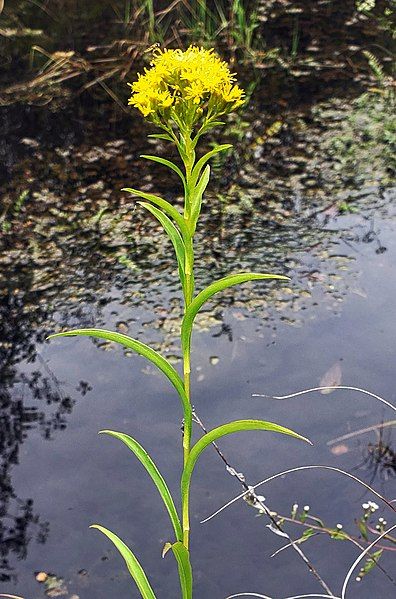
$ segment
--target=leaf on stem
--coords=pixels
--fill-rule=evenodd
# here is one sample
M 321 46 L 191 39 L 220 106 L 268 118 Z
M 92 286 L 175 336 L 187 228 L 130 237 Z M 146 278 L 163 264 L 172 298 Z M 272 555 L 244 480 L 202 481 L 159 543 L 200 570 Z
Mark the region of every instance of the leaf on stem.
M 122 441 L 134 454 L 144 467 L 150 476 L 158 490 L 169 515 L 175 534 L 177 540 L 181 542 L 182 536 L 182 530 L 179 517 L 172 497 L 166 483 L 152 459 L 143 447 L 133 438 L 126 434 L 109 430 L 102 430 L 99 434 L 106 434 Z
M 197 184 L 192 192 L 191 203 L 191 220 L 192 224 L 193 232 L 195 231 L 197 221 L 201 211 L 202 199 L 204 193 L 209 181 L 210 175 L 210 167 L 211 166 L 207 165 L 204 170 Z
M 246 282 L 254 280 L 266 280 L 270 279 L 289 280 L 289 278 L 282 275 L 246 272 L 248 273 L 242 273 L 229 275 L 211 284 L 203 290 L 197 295 L 189 306 L 184 316 L 182 323 L 181 332 L 182 344 L 185 349 L 189 349 L 191 340 L 192 328 L 195 318 L 204 303 L 217 293 L 229 287 Z
M 168 235 L 174 247 L 178 264 L 179 274 L 184 291 L 185 289 L 185 247 L 184 242 L 179 232 L 175 226 L 165 213 L 148 203 L 144 202 L 137 202 L 154 215 L 161 224 Z
M 97 529 L 110 539 L 117 549 L 125 561 L 129 572 L 134 580 L 138 588 L 143 599 L 157 599 L 141 565 L 133 553 L 120 538 L 109 530 L 99 525 L 93 525 L 89 528 Z
M 214 429 L 202 436 L 192 448 L 183 472 L 181 486 L 182 484 L 182 493 L 183 497 L 188 492 L 191 476 L 197 460 L 199 456 L 206 447 L 221 437 L 237 432 L 249 430 L 260 430 L 271 431 L 292 436 L 311 444 L 309 440 L 292 430 L 277 424 L 260 420 L 238 420 L 225 424 Z
M 173 544 L 167 543 L 164 548 L 163 557 L 165 556 L 167 552 L 171 549 L 173 552 L 178 564 L 179 577 L 182 594 L 183 599 L 192 599 L 192 583 L 193 585 L 192 570 L 190 560 L 189 552 L 181 542 L 177 542 Z
M 151 138 L 153 138 L 170 141 L 172 142 L 174 141 L 170 135 L 164 134 L 150 134 L 146 137 Z
M 203 167 L 208 161 L 211 158 L 220 152 L 224 151 L 232 147 L 232 144 L 221 144 L 212 150 L 208 152 L 198 160 L 192 171 L 192 183 L 194 186 L 196 181 L 197 181 Z
M 140 157 L 163 165 L 166 166 L 172 170 L 179 176 L 183 183 L 184 189 L 186 186 L 186 181 L 184 176 L 181 170 L 176 164 L 171 161 L 164 158 L 153 155 L 141 155 Z
M 186 395 L 183 382 L 176 370 L 173 367 L 163 356 L 145 344 L 124 334 L 109 331 L 101 329 L 77 329 L 54 334 L 49 336 L 48 339 L 60 337 L 77 336 L 85 336 L 101 338 L 118 343 L 127 348 L 132 350 L 146 358 L 156 366 L 170 381 L 177 391 L 183 406 L 184 413 L 190 409 L 189 401 Z
M 189 238 L 189 232 L 183 217 L 177 209 L 171 204 L 167 201 L 160 197 L 155 195 L 137 190 L 133 188 L 124 188 L 120 191 L 125 191 L 134 195 L 138 197 L 141 197 L 146 200 L 149 201 L 160 208 L 171 218 L 175 221 L 179 228 L 182 234 L 183 238 Z

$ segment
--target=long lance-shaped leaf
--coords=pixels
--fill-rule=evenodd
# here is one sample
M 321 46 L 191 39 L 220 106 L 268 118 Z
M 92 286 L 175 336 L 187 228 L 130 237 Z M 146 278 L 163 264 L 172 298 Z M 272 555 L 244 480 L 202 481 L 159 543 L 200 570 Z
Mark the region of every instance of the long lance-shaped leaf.
M 180 542 L 172 544 L 168 543 L 164 546 L 163 557 L 171 549 L 173 552 L 178 564 L 179 577 L 182 594 L 182 599 L 192 599 L 192 583 L 193 585 L 192 570 L 190 561 L 189 550 Z
M 172 170 L 179 176 L 183 183 L 184 189 L 186 186 L 186 180 L 181 170 L 176 164 L 171 161 L 164 158 L 153 155 L 141 155 L 140 157 L 163 165 L 166 166 Z
M 165 481 L 154 462 L 144 448 L 133 438 L 126 434 L 109 430 L 102 430 L 99 434 L 106 434 L 116 438 L 123 442 L 134 454 L 144 467 L 150 476 L 158 490 L 169 515 L 175 534 L 177 540 L 182 541 L 182 530 L 179 517 L 171 494 Z
M 58 337 L 81 336 L 97 337 L 118 343 L 127 348 L 132 350 L 148 359 L 151 362 L 161 371 L 165 374 L 177 391 L 179 395 L 183 408 L 185 414 L 191 410 L 190 404 L 186 395 L 183 382 L 176 370 L 173 367 L 163 356 L 145 344 L 126 335 L 101 329 L 77 329 L 55 334 L 48 337 L 49 339 Z
M 179 274 L 184 291 L 185 289 L 185 247 L 184 242 L 179 232 L 167 215 L 157 208 L 146 202 L 140 202 L 138 203 L 154 215 L 161 224 L 168 235 L 174 247 L 178 264 Z
M 191 476 L 198 458 L 204 449 L 213 442 L 222 437 L 236 432 L 252 430 L 260 430 L 271 431 L 291 436 L 307 442 L 307 443 L 312 444 L 308 439 L 290 429 L 274 423 L 260 420 L 237 420 L 220 426 L 203 435 L 192 448 L 183 472 L 181 486 L 183 497 L 188 492 Z
M 194 186 L 197 181 L 202 169 L 208 161 L 211 158 L 217 154 L 228 149 L 232 147 L 232 144 L 221 144 L 212 150 L 208 152 L 198 160 L 192 171 L 191 182 Z
M 209 181 L 210 175 L 210 167 L 211 166 L 207 165 L 204 170 L 196 186 L 192 191 L 191 206 L 191 211 L 192 233 L 195 231 L 197 221 L 201 211 L 202 198 Z
M 195 318 L 204 303 L 217 293 L 229 287 L 246 282 L 254 280 L 263 280 L 270 279 L 289 280 L 288 277 L 282 275 L 270 274 L 248 272 L 229 275 L 211 284 L 200 292 L 194 299 L 187 309 L 182 322 L 181 333 L 182 342 L 185 349 L 189 349 L 191 340 L 192 328 Z
M 167 201 L 160 197 L 155 195 L 137 190 L 133 188 L 124 188 L 120 191 L 125 191 L 130 193 L 138 197 L 141 197 L 157 206 L 163 210 L 167 215 L 175 221 L 179 228 L 182 234 L 183 238 L 187 239 L 190 235 L 186 224 L 183 217 L 177 209 L 171 204 Z
M 139 562 L 133 553 L 120 538 L 109 530 L 99 525 L 93 525 L 89 528 L 97 529 L 110 539 L 117 549 L 125 561 L 129 572 L 134 580 L 138 588 L 143 599 L 157 599 L 143 569 Z

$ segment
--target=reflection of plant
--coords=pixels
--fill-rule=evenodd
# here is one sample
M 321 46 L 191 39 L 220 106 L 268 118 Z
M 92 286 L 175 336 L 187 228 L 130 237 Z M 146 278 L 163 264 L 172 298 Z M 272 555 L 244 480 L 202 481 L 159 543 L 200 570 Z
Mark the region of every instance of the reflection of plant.
M 394 0 L 386 0 L 382 2 L 375 0 L 355 0 L 356 11 L 367 18 L 369 17 L 376 20 L 381 29 L 387 31 L 390 35 L 394 40 L 396 36 L 396 29 L 394 25 L 395 9 L 395 5 Z
M 387 75 L 383 66 L 377 57 L 369 51 L 362 51 L 367 60 L 372 73 L 376 80 L 379 88 L 370 88 L 370 92 L 380 93 L 391 106 L 394 105 L 396 80 L 391 76 Z
M 341 169 L 361 181 L 372 176 L 373 170 L 382 174 L 382 179 L 385 184 L 388 179 L 392 179 L 396 169 L 395 154 L 394 150 L 396 143 L 396 118 L 393 104 L 386 95 L 378 93 L 374 90 L 365 93 L 353 102 L 352 109 L 342 123 L 339 132 L 325 138 L 324 147 L 334 159 L 334 168 Z
M 131 450 L 147 470 L 162 498 L 174 531 L 174 540 L 165 544 L 163 554 L 172 551 L 178 563 L 182 599 L 191 599 L 193 591 L 193 582 L 189 551 L 190 527 L 190 493 L 191 479 L 197 460 L 204 449 L 219 438 L 232 433 L 247 430 L 268 430 L 304 439 L 296 433 L 276 424 L 259 420 L 242 420 L 230 422 L 207 432 L 192 446 L 191 439 L 194 414 L 190 393 L 190 362 L 192 329 L 196 316 L 211 297 L 222 290 L 247 281 L 275 279 L 286 280 L 280 275 L 246 272 L 226 276 L 197 293 L 194 284 L 194 237 L 201 210 L 202 199 L 210 177 L 209 159 L 230 147 L 228 143 L 219 145 L 197 160 L 196 149 L 201 136 L 220 124 L 219 118 L 231 112 L 242 104 L 243 91 L 237 86 L 225 63 L 212 51 L 191 47 L 185 53 L 180 50 L 157 52 L 150 67 L 132 86 L 131 104 L 137 107 L 146 118 L 163 131 L 153 137 L 171 142 L 176 146 L 183 165 L 183 170 L 173 162 L 159 156 L 143 156 L 147 159 L 168 167 L 180 177 L 184 190 L 184 213 L 161 197 L 133 189 L 125 190 L 145 200 L 139 203 L 159 221 L 167 234 L 175 250 L 184 305 L 180 337 L 183 356 L 183 380 L 167 359 L 150 347 L 126 335 L 98 329 L 83 329 L 68 331 L 54 336 L 84 335 L 114 341 L 145 357 L 161 371 L 177 391 L 183 412 L 183 468 L 181 476 L 181 519 L 167 485 L 150 456 L 136 440 L 124 433 L 108 431 L 103 432 L 120 440 Z M 155 599 L 155 594 L 141 566 L 132 552 L 115 534 L 101 526 L 94 525 L 114 543 L 126 562 L 128 569 L 144 599 Z
M 359 12 L 369 12 L 375 8 L 376 4 L 376 0 L 356 0 L 356 7 Z
M 22 209 L 27 198 L 29 194 L 29 190 L 23 190 L 19 195 L 15 201 L 12 205 L 8 205 L 0 217 L 0 224 L 2 229 L 4 233 L 8 233 L 12 227 L 10 220 L 18 216 Z

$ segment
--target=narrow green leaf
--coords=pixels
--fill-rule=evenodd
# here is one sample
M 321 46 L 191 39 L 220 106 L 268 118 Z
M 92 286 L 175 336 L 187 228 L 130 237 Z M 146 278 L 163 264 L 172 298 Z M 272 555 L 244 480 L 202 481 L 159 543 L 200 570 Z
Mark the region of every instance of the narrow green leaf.
M 213 121 L 209 124 L 209 128 L 223 125 L 226 123 L 223 121 Z
M 374 566 L 378 564 L 379 559 L 380 559 L 383 552 L 382 548 L 380 550 L 373 552 L 366 560 L 359 573 L 359 577 L 361 577 L 361 578 L 369 573 L 374 567 Z
M 169 547 L 173 552 L 178 564 L 179 577 L 181 590 L 182 594 L 182 599 L 192 599 L 192 583 L 193 585 L 192 570 L 190 560 L 189 552 L 186 548 L 181 541 L 173 544 Z
M 210 167 L 211 166 L 207 165 L 204 170 L 195 188 L 192 193 L 191 204 L 191 220 L 193 224 L 193 231 L 195 231 L 196 224 L 201 211 L 202 199 L 204 193 L 209 181 L 210 175 Z
M 124 188 L 120 191 L 125 191 L 130 193 L 138 197 L 141 197 L 157 206 L 163 210 L 167 215 L 175 221 L 179 228 L 184 238 L 188 238 L 189 232 L 183 217 L 177 209 L 171 204 L 167 201 L 160 197 L 155 195 L 137 190 L 133 188 Z
M 194 148 L 197 144 L 199 140 L 199 138 L 212 128 L 217 126 L 224 125 L 225 125 L 225 121 L 212 121 L 201 127 L 195 136 L 193 140 L 193 146 Z
M 364 518 L 361 518 L 357 523 L 358 527 L 363 538 L 367 541 L 368 541 L 368 531 L 366 521 Z
M 164 158 L 153 155 L 141 155 L 140 157 L 163 165 L 166 166 L 172 170 L 179 176 L 183 183 L 183 186 L 186 187 L 186 181 L 184 176 L 181 170 L 176 164 L 171 161 Z
M 129 572 L 134 580 L 138 588 L 143 599 L 157 599 L 141 565 L 133 553 L 120 538 L 109 530 L 99 525 L 93 525 L 89 528 L 97 529 L 110 539 L 117 549 L 125 561 Z
M 343 540 L 348 540 L 348 537 L 343 531 L 336 528 L 334 529 L 328 529 L 328 530 L 330 537 L 331 538 L 335 540 L 340 540 L 345 541 Z
M 315 530 L 310 528 L 307 528 L 303 533 L 301 538 L 297 540 L 299 541 L 297 542 L 303 542 L 307 540 L 311 537 L 316 535 L 317 534 Z
M 182 496 L 188 496 L 190 482 L 192 473 L 199 456 L 205 448 L 213 442 L 222 437 L 237 432 L 251 430 L 260 430 L 271 431 L 291 436 L 302 440 L 312 444 L 308 439 L 289 429 L 277 424 L 260 420 L 238 420 L 220 426 L 203 435 L 192 448 L 183 472 L 181 484 Z
M 101 338 L 118 343 L 127 348 L 132 350 L 148 359 L 151 362 L 161 371 L 165 374 L 177 391 L 179 395 L 185 413 L 191 409 L 188 399 L 186 395 L 183 382 L 176 370 L 173 367 L 163 356 L 145 344 L 126 335 L 101 329 L 76 329 L 51 335 L 50 334 L 49 339 L 60 337 L 79 336 L 85 336 Z
M 172 497 L 164 479 L 152 459 L 143 447 L 133 438 L 126 434 L 109 430 L 102 430 L 99 434 L 106 434 L 112 436 L 121 441 L 131 450 L 144 467 L 150 476 L 158 490 L 169 515 L 175 534 L 177 540 L 182 541 L 182 529 L 177 511 Z
M 172 141 L 170 142 L 174 141 L 171 136 L 170 136 L 166 134 L 150 134 L 146 137 L 151 138 L 155 138 L 163 140 Z
M 198 160 L 192 172 L 192 185 L 195 185 L 196 180 L 197 181 L 203 167 L 207 162 L 211 158 L 220 152 L 224 151 L 232 147 L 232 144 L 221 144 L 212 150 L 208 152 Z
M 146 202 L 140 202 L 138 203 L 154 215 L 161 224 L 168 235 L 174 247 L 178 264 L 180 278 L 182 283 L 183 291 L 185 287 L 185 247 L 184 242 L 179 232 L 167 215 L 157 208 Z
M 192 328 L 196 316 L 203 305 L 207 301 L 215 294 L 229 287 L 246 282 L 254 280 L 265 280 L 270 279 L 289 280 L 289 278 L 282 275 L 258 273 L 247 272 L 229 275 L 211 284 L 203 290 L 197 295 L 189 306 L 185 314 L 182 322 L 181 333 L 182 342 L 185 349 L 189 349 L 191 341 Z

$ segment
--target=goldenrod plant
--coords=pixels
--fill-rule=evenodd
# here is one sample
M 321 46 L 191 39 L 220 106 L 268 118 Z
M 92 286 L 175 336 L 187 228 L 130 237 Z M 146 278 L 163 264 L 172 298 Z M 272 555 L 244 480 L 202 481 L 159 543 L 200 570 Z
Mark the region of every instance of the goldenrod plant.
M 202 135 L 224 123 L 218 119 L 240 107 L 244 102 L 244 91 L 236 84 L 234 75 L 214 51 L 192 46 L 185 50 L 155 50 L 150 66 L 131 84 L 132 94 L 128 104 L 137 108 L 143 116 L 161 131 L 153 136 L 174 144 L 180 156 L 181 166 L 163 157 L 147 155 L 141 157 L 168 167 L 179 176 L 184 192 L 184 212 L 162 197 L 130 188 L 123 190 L 144 201 L 137 202 L 157 219 L 172 243 L 176 257 L 183 301 L 180 337 L 183 359 L 183 377 L 167 359 L 149 346 L 124 334 L 98 329 L 80 329 L 59 333 L 51 337 L 82 335 L 113 341 L 143 356 L 157 367 L 172 384 L 179 398 L 183 416 L 183 465 L 180 484 L 181 510 L 180 515 L 167 484 L 150 456 L 137 440 L 124 433 L 107 430 L 101 432 L 121 440 L 144 466 L 161 496 L 172 525 L 174 537 L 165 545 L 163 555 L 171 549 L 176 559 L 179 573 L 181 598 L 191 599 L 193 595 L 193 579 L 189 549 L 190 526 L 189 511 L 191 478 L 198 458 L 206 447 L 223 436 L 240 431 L 257 430 L 273 431 L 308 441 L 304 437 L 291 430 L 274 423 L 260 420 L 239 420 L 226 423 L 206 433 L 193 445 L 191 439 L 194 414 L 190 394 L 190 362 L 192 330 L 195 318 L 204 304 L 215 294 L 229 287 L 249 281 L 263 281 L 271 279 L 286 280 L 285 276 L 275 274 L 244 272 L 229 275 L 196 292 L 194 281 L 194 237 L 201 210 L 203 196 L 210 179 L 209 159 L 230 148 L 230 144 L 221 144 L 198 158 L 196 151 Z M 124 559 L 131 575 L 144 599 L 154 599 L 156 595 L 141 565 L 133 553 L 116 534 L 101 526 L 93 525 L 112 541 Z

